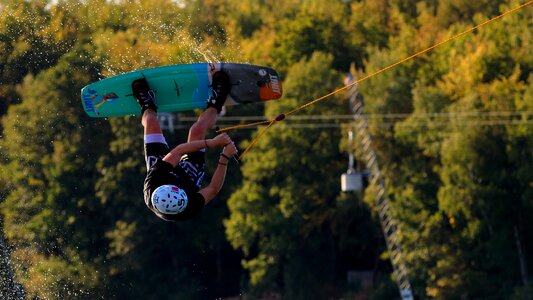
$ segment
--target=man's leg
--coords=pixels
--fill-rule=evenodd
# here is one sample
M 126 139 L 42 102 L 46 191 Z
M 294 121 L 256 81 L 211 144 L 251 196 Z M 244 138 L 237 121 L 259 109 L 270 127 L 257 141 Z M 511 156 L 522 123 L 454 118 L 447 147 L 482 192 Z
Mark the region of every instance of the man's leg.
M 207 102 L 208 102 L 206 110 L 200 115 L 198 119 L 191 127 L 189 131 L 188 141 L 200 140 L 204 139 L 207 133 L 216 123 L 217 116 L 221 111 L 222 108 L 231 88 L 230 80 L 227 74 L 221 71 L 219 71 L 213 74 L 212 85 L 212 93 Z
M 231 87 L 228 75 L 222 72 L 217 72 L 213 75 L 212 86 L 212 95 L 209 97 L 207 107 L 197 120 L 191 127 L 189 131 L 188 141 L 204 140 L 208 131 L 215 126 L 218 114 L 221 110 Z M 188 175 L 198 188 L 200 188 L 205 174 L 205 149 L 200 150 L 200 151 L 184 155 L 179 164 Z
M 169 151 L 169 148 L 163 135 L 159 122 L 157 118 L 157 112 L 151 109 L 146 109 L 143 114 L 141 121 L 144 128 L 144 136 L 145 158 L 147 170 L 155 163 L 158 158 L 160 159 L 166 155 Z
M 143 113 L 141 121 L 144 128 L 144 134 L 145 136 L 151 134 L 162 134 L 162 129 L 161 129 L 159 121 L 157 117 L 157 113 L 151 109 L 148 109 Z
M 197 120 L 191 127 L 189 131 L 188 142 L 197 140 L 201 140 L 205 139 L 205 137 L 208 131 L 215 126 L 218 113 L 216 109 L 212 107 L 209 107 L 201 114 Z
M 134 96 L 141 108 L 141 122 L 144 128 L 144 136 L 145 158 L 147 170 L 155 163 L 158 158 L 161 158 L 167 154 L 169 150 L 169 148 L 163 135 L 157 116 L 157 107 L 155 103 L 155 94 L 153 90 L 151 90 L 146 80 L 144 78 L 133 81 L 132 85 L 132 89 Z
M 132 84 L 132 89 L 134 96 L 136 100 L 139 104 L 141 108 L 141 121 L 144 128 L 144 132 L 145 136 L 149 134 L 160 134 L 162 133 L 159 122 L 157 118 L 157 107 L 155 103 L 155 94 L 153 90 L 151 90 L 147 82 L 144 78 L 135 80 Z

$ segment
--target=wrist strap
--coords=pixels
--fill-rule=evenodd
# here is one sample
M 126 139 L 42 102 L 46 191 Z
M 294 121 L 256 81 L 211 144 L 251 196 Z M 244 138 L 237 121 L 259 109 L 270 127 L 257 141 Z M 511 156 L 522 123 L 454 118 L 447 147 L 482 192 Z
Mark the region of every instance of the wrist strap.
M 227 163 L 224 163 L 218 162 L 218 165 L 227 166 Z
M 222 153 L 219 155 L 225 158 L 229 161 L 230 161 L 230 157 L 229 157 L 223 153 Z
M 205 148 L 209 148 L 207 141 L 207 139 L 205 139 L 204 138 Z

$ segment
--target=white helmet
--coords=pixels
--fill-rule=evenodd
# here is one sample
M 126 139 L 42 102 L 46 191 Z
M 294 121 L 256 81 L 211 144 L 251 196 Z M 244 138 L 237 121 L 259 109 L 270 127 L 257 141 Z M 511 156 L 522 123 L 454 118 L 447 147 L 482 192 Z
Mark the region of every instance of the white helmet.
M 155 189 L 151 197 L 151 201 L 154 208 L 161 213 L 168 214 L 177 214 L 183 211 L 187 205 L 188 201 L 187 195 L 184 190 L 174 185 L 162 185 Z

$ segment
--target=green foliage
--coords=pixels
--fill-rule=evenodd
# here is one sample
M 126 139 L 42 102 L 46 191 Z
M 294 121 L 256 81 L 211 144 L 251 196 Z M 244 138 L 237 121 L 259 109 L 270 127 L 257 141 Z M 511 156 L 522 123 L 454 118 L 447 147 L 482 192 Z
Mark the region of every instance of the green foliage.
M 517 0 L 402 0 L 320 1 L 187 0 L 113 1 L 101 0 L 22 1 L 0 0 L 0 208 L 3 233 L 11 247 L 11 265 L 30 299 L 199 299 L 277 295 L 285 299 L 336 299 L 362 296 L 371 299 L 390 299 L 398 296 L 374 207 L 372 187 L 360 195 L 340 194 L 338 176 L 345 171 L 345 129 L 295 128 L 296 117 L 273 125 L 238 165 L 232 166 L 220 197 L 195 220 L 178 224 L 161 222 L 146 209 L 141 195 L 145 171 L 141 129 L 138 116 L 100 120 L 86 118 L 78 101 L 81 87 L 98 79 L 131 70 L 167 64 L 213 61 L 248 62 L 273 66 L 283 74 L 284 99 L 261 106 L 234 107 L 228 111 L 229 116 L 263 114 L 269 118 L 294 109 L 341 86 L 343 72 L 354 66 L 359 79 L 520 4 Z M 385 179 L 393 213 L 402 226 L 400 240 L 415 294 L 421 299 L 530 299 L 533 231 L 529 221 L 533 214 L 533 127 L 531 121 L 533 98 L 531 41 L 532 11 L 525 8 L 359 84 L 367 114 L 399 114 L 403 117 L 371 119 L 386 126 L 371 126 L 373 144 Z M 325 115 L 347 114 L 347 101 L 341 93 L 306 108 L 296 114 Z M 374 270 L 375 281 L 371 287 L 353 287 L 346 280 L 347 271 Z M 230 133 L 244 148 L 260 130 Z M 166 138 L 172 146 L 186 138 L 185 131 Z M 208 152 L 208 171 L 219 154 Z M 1 293 L 15 283 L 0 282 Z
M 91 141 L 91 129 L 84 130 L 81 121 L 84 117 L 82 111 L 77 104 L 77 97 L 73 97 L 89 79 L 83 67 L 87 62 L 79 59 L 84 54 L 83 50 L 71 55 L 65 55 L 55 67 L 40 73 L 37 77 L 27 76 L 19 89 L 24 100 L 21 104 L 10 107 L 9 113 L 3 121 L 6 128 L 10 128 L 5 134 L 6 139 L 2 141 L 2 148 L 6 150 L 8 162 L 4 169 L 11 177 L 3 179 L 10 184 L 10 191 L 2 205 L 7 237 L 15 242 L 16 248 L 14 254 L 17 260 L 23 259 L 28 268 L 17 269 L 27 285 L 28 294 L 43 297 L 66 297 L 71 291 L 85 295 L 98 284 L 98 278 L 91 265 L 86 263 L 96 254 L 89 245 L 97 243 L 102 234 L 92 230 L 90 216 L 102 209 L 94 204 L 94 191 L 89 181 L 78 181 L 79 178 L 95 178 L 95 170 L 88 167 L 95 164 L 86 146 L 82 145 L 82 141 Z M 93 149 L 98 149 L 99 143 L 95 141 Z M 41 289 L 47 285 L 50 289 Z M 78 252 L 78 247 L 85 250 Z
M 305 2 L 299 9 L 293 18 L 278 21 L 277 26 L 277 33 L 272 52 L 275 67 L 283 72 L 291 65 L 305 57 L 309 57 L 316 51 L 320 51 L 332 54 L 334 58 L 333 65 L 334 69 L 347 69 L 351 62 L 356 58 L 358 53 L 351 47 L 350 42 L 342 37 L 348 35 L 343 22 L 347 16 L 345 7 L 342 3 L 327 1 L 314 1 L 312 2 Z
M 366 97 L 367 112 L 412 112 L 412 116 L 396 123 L 389 133 L 375 128 L 375 142 L 386 177 L 396 217 L 402 221 L 402 243 L 416 294 L 438 299 L 492 299 L 505 299 L 527 279 L 520 269 L 527 255 L 517 248 L 518 243 L 523 250 L 530 247 L 523 220 L 531 213 L 529 200 L 523 201 L 531 192 L 526 186 L 532 181 L 523 177 L 521 164 L 530 167 L 532 154 L 520 155 L 520 164 L 512 154 L 529 148 L 532 139 L 527 117 L 508 118 L 500 126 L 498 119 L 486 112 L 530 111 L 522 106 L 528 94 L 530 62 L 521 54 L 524 49 L 521 45 L 529 40 L 529 32 L 508 30 L 511 28 L 528 28 L 528 11 L 522 11 L 484 28 L 479 33 L 456 40 L 418 59 L 425 61 L 404 64 L 364 84 L 361 89 Z M 367 74 L 420 49 L 407 50 L 413 38 L 390 39 L 393 48 L 373 52 L 368 61 Z M 453 23 L 448 32 L 438 28 L 431 15 L 420 16 L 421 26 L 418 30 L 402 21 L 398 24 L 407 29 L 401 35 L 414 37 L 416 31 L 423 35 L 429 30 L 445 37 L 469 28 L 473 13 L 463 21 L 470 24 Z M 478 13 L 473 20 L 478 24 L 488 18 Z M 493 11 L 499 7 L 490 5 L 475 12 Z M 436 17 L 451 6 L 439 5 Z M 427 116 L 434 113 L 451 115 L 447 118 Z M 474 113 L 473 117 L 460 116 L 466 112 Z
M 339 266 L 336 258 L 339 254 L 335 241 L 340 240 L 346 241 L 351 234 L 341 228 L 355 221 L 354 216 L 359 214 L 354 201 L 337 203 L 338 193 L 338 178 L 329 176 L 332 172 L 340 175 L 343 165 L 337 158 L 340 154 L 337 146 L 340 137 L 338 132 L 326 132 L 319 130 L 285 128 L 281 124 L 269 131 L 246 158 L 243 170 L 244 181 L 242 187 L 233 193 L 228 203 L 231 215 L 225 222 L 227 235 L 233 246 L 241 249 L 245 255 L 244 267 L 250 271 L 251 284 L 260 290 L 267 288 L 278 290 L 291 299 L 319 299 L 327 296 L 328 288 L 337 289 L 337 278 L 343 274 L 336 271 Z M 283 111 L 309 101 L 305 97 L 317 97 L 340 83 L 340 75 L 323 67 L 333 62 L 333 56 L 316 53 L 307 61 L 302 60 L 290 69 L 285 84 L 287 100 L 267 106 L 266 114 L 271 115 L 276 111 Z M 308 113 L 331 114 L 343 112 L 343 105 L 337 99 L 308 108 Z M 307 265 L 310 260 L 325 262 L 313 266 Z M 285 283 L 285 287 L 274 284 L 280 281 Z M 305 265 L 307 270 L 305 275 L 300 272 Z
M 5 114 L 9 105 L 20 102 L 19 94 L 13 86 L 19 84 L 28 73 L 35 74 L 56 64 L 60 56 L 67 52 L 74 43 L 76 38 L 78 23 L 75 16 L 69 11 L 58 8 L 47 10 L 45 1 L 3 1 L 0 17 L 0 78 L 0 117 Z

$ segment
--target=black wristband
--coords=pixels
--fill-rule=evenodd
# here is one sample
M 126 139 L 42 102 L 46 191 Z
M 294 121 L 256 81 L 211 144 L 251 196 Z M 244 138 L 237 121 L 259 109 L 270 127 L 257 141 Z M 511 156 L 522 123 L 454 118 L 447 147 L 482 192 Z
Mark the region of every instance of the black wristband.
M 230 157 L 229 157 L 223 153 L 222 153 L 219 155 L 225 158 L 229 161 L 230 161 Z
M 218 164 L 223 166 L 227 166 L 227 162 L 226 164 L 219 162 L 218 163 Z
M 209 148 L 208 144 L 207 143 L 207 139 L 204 139 L 205 147 L 205 148 Z

